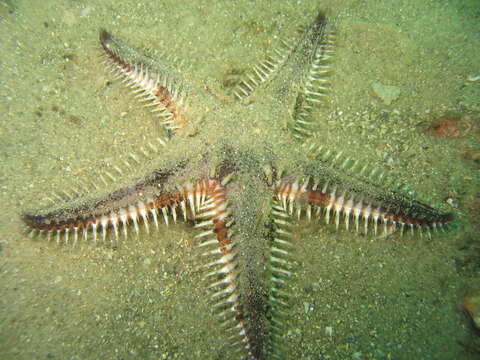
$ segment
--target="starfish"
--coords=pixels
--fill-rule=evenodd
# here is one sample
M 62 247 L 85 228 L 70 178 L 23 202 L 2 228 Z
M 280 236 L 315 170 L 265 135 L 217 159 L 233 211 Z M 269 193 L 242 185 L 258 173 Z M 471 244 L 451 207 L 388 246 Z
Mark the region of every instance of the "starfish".
M 260 62 L 236 81 L 230 94 L 220 95 L 185 80 L 169 60 L 148 57 L 104 30 L 100 31 L 99 42 L 104 59 L 115 75 L 132 88 L 134 93 L 158 116 L 165 135 L 153 147 L 156 158 L 155 170 L 126 186 L 120 186 L 106 197 L 72 196 L 70 203 L 22 215 L 32 234 L 56 239 L 58 243 L 92 242 L 116 247 L 133 232 L 138 233 L 161 227 L 171 222 L 186 221 L 198 230 L 192 241 L 200 250 L 204 264 L 203 271 L 213 310 L 229 339 L 232 353 L 237 350 L 239 358 L 262 359 L 283 359 L 289 312 L 290 285 L 298 266 L 295 256 L 296 238 L 292 234 L 300 219 L 333 223 L 334 227 L 374 236 L 381 232 L 385 236 L 407 230 L 427 235 L 448 223 L 452 216 L 413 199 L 398 187 L 356 161 L 321 146 L 321 135 L 317 130 L 316 109 L 325 105 L 335 49 L 335 30 L 328 22 L 324 12 L 319 12 L 311 24 L 281 42 Z M 120 179 L 133 165 L 127 161 L 124 168 L 116 167 Z M 267 106 L 272 110 L 268 119 L 262 118 L 260 108 Z M 266 272 L 253 265 L 259 259 Z M 133 154 L 133 162 L 141 162 Z M 253 247 L 244 245 L 256 241 Z

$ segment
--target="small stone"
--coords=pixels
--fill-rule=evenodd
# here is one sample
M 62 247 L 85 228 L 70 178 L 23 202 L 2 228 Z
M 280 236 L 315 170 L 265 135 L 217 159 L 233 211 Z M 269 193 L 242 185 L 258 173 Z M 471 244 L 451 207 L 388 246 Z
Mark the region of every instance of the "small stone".
M 378 82 L 374 82 L 371 86 L 374 93 L 381 101 L 387 105 L 390 105 L 393 101 L 397 100 L 400 95 L 400 88 L 399 88 L 395 86 L 384 85 L 384 84 Z

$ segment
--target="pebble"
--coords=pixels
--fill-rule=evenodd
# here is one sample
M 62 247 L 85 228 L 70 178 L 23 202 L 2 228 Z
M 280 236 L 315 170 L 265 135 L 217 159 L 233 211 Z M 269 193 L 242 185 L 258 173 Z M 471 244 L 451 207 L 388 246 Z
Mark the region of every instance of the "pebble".
M 374 93 L 381 101 L 387 105 L 390 105 L 393 101 L 397 100 L 400 95 L 401 91 L 399 87 L 393 86 L 385 85 L 379 82 L 373 82 L 371 86 Z

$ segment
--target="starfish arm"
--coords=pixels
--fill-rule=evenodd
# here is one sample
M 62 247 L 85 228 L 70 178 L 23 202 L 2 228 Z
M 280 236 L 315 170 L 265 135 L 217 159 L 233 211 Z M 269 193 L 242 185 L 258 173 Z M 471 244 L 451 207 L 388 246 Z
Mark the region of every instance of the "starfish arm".
M 164 221 L 168 224 L 170 216 L 176 221 L 178 210 L 182 213 L 184 219 L 188 218 L 194 209 L 189 204 L 188 199 L 194 197 L 194 191 L 200 191 L 194 188 L 190 189 L 186 187 L 171 191 L 160 190 L 153 192 L 149 189 L 149 196 L 140 196 L 147 187 L 137 186 L 129 188 L 124 188 L 111 193 L 107 198 L 84 204 L 64 208 L 42 214 L 29 213 L 21 216 L 27 227 L 35 233 L 44 234 L 48 236 L 55 236 L 58 242 L 69 243 L 72 238 L 75 245 L 78 241 L 80 236 L 86 241 L 92 238 L 95 243 L 100 240 L 105 243 L 109 231 L 115 235 L 110 237 L 111 242 L 119 240 L 119 234 L 121 230 L 126 239 L 129 227 L 133 225 L 135 232 L 139 232 L 139 223 L 143 222 L 145 229 L 149 231 L 149 222 L 152 221 L 158 227 L 158 217 L 163 217 Z
M 268 286 L 268 315 L 267 313 L 268 324 L 267 328 L 268 334 L 266 346 L 266 353 L 273 358 L 281 358 L 285 348 L 284 336 L 287 329 L 286 324 L 290 308 L 290 281 L 295 275 L 295 270 L 296 264 L 293 257 L 294 245 L 290 237 L 291 231 L 291 217 L 288 213 L 288 210 L 283 201 L 277 197 L 272 200 L 271 217 L 273 225 L 273 229 L 269 247 Z
M 379 224 L 383 224 L 385 234 L 389 234 L 399 227 L 402 234 L 406 227 L 413 230 L 425 231 L 429 233 L 430 229 L 442 228 L 446 224 L 452 220 L 453 216 L 449 213 L 443 213 L 429 206 L 398 193 L 393 193 L 375 196 L 368 195 L 341 189 L 335 186 L 330 186 L 326 183 L 319 187 L 318 183 L 305 182 L 302 186 L 298 181 L 292 183 L 280 181 L 275 190 L 276 196 L 292 216 L 295 212 L 299 218 L 304 212 L 309 219 L 314 215 L 320 216 L 322 212 L 327 224 L 334 219 L 337 230 L 342 222 L 347 230 L 352 219 L 355 224 L 355 229 L 358 233 L 362 222 L 365 234 L 372 228 L 376 236 Z
M 320 11 L 310 26 L 297 32 L 294 36 L 287 41 L 283 40 L 266 58 L 253 67 L 251 71 L 246 72 L 245 77 L 233 88 L 233 93 L 237 99 L 241 100 L 248 97 L 258 88 L 265 85 L 274 79 L 279 72 L 285 67 L 285 72 L 289 72 L 292 79 L 292 88 L 295 93 L 294 105 L 289 130 L 295 138 L 302 139 L 313 134 L 313 122 L 310 115 L 313 109 L 324 104 L 330 87 L 329 80 L 331 72 L 331 63 L 334 55 L 336 34 L 333 28 L 327 24 L 325 12 Z M 301 74 L 299 80 L 297 74 Z
M 294 57 L 296 61 L 305 62 L 306 58 L 309 62 L 317 61 L 317 66 L 320 65 L 319 61 L 320 55 L 325 58 L 327 54 L 326 48 L 323 44 L 323 40 L 325 36 L 324 31 L 326 23 L 325 13 L 320 11 L 314 21 L 308 28 L 299 30 L 291 37 L 287 39 L 282 39 L 278 45 L 268 52 L 267 56 L 257 64 L 249 71 L 246 72 L 244 76 L 233 89 L 234 96 L 239 100 L 249 97 L 258 88 L 273 80 L 276 76 L 290 61 Z M 320 74 L 320 69 L 316 69 L 313 76 L 317 79 Z M 317 56 L 317 49 L 321 47 L 322 51 L 318 50 Z M 300 54 L 300 59 L 296 58 Z
M 314 130 L 314 123 L 311 118 L 311 114 L 312 110 L 325 104 L 326 98 L 330 89 L 331 64 L 334 56 L 336 35 L 334 30 L 327 27 L 325 14 L 319 13 L 316 19 L 309 29 L 306 44 L 303 51 L 307 64 L 301 82 L 301 87 L 297 94 L 293 111 L 292 118 L 289 128 L 295 138 L 300 139 L 311 136 Z
M 234 247 L 234 237 L 230 229 L 233 222 L 230 218 L 226 200 L 225 187 L 217 180 L 209 180 L 206 198 L 197 211 L 196 218 L 201 221 L 195 226 L 205 230 L 196 236 L 200 248 L 205 249 L 202 255 L 208 257 L 214 255 L 214 260 L 203 266 L 209 270 L 204 279 L 209 283 L 208 288 L 211 292 L 213 307 L 217 312 L 222 322 L 222 326 L 230 335 L 231 345 L 237 347 L 250 358 L 254 358 L 252 351 L 254 347 L 252 343 L 253 339 L 250 335 L 246 326 L 246 320 L 243 309 L 237 278 L 237 259 Z
M 281 40 L 278 45 L 271 50 L 264 59 L 259 62 L 250 70 L 245 73 L 243 77 L 233 89 L 233 94 L 238 101 L 248 97 L 259 87 L 271 80 L 287 61 L 295 49 L 295 37 L 292 39 Z
M 134 50 L 121 43 L 105 30 L 101 30 L 99 36 L 101 48 L 106 59 L 107 65 L 111 68 L 113 73 L 134 90 L 134 94 L 149 106 L 153 112 L 157 113 L 166 129 L 171 132 L 177 131 L 186 127 L 185 109 L 183 108 L 185 103 L 184 94 L 181 93 L 179 83 L 178 76 L 165 71 L 155 69 L 153 64 L 145 57 L 140 55 Z

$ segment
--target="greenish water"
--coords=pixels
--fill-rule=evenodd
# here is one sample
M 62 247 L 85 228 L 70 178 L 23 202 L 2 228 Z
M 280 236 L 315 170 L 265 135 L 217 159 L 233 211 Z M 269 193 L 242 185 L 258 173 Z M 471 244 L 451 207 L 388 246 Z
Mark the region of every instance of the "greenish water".
M 81 179 L 88 182 L 97 170 L 107 169 L 161 134 L 154 118 L 137 104 L 118 83 L 105 85 L 110 78 L 98 59 L 97 30 L 103 27 L 156 54 L 164 52 L 180 59 L 185 77 L 197 86 L 222 95 L 222 84 L 231 69 L 247 69 L 260 59 L 275 38 L 309 22 L 320 4 L 313 1 L 250 2 L 154 1 L 137 4 L 127 1 L 97 1 L 94 5 L 81 1 L 4 1 L 0 3 L 0 80 L 0 181 L 3 215 L 0 220 L 0 359 L 213 359 L 236 358 L 220 347 L 224 336 L 213 321 L 197 269 L 199 265 L 191 239 L 195 234 L 188 225 L 174 225 L 115 250 L 85 246 L 78 249 L 59 247 L 28 239 L 18 216 L 22 211 L 46 205 L 43 199 L 58 190 L 69 189 Z M 479 291 L 478 226 L 480 81 L 469 82 L 467 78 L 480 74 L 479 1 L 328 1 L 338 32 L 337 49 L 330 104 L 321 114 L 322 141 L 330 147 L 390 171 L 390 176 L 416 190 L 421 201 L 446 207 L 446 199 L 454 199 L 457 219 L 453 230 L 430 240 L 414 237 L 374 239 L 315 225 L 299 226 L 301 269 L 293 286 L 292 315 L 285 341 L 290 345 L 290 358 L 315 359 L 474 359 L 476 355 L 467 350 L 479 345 L 458 307 L 465 291 Z M 429 128 L 444 114 L 459 116 L 459 138 L 430 136 Z M 401 90 L 399 98 L 388 107 L 374 95 L 371 88 L 373 81 L 397 87 Z M 104 191 L 116 188 L 109 184 Z

